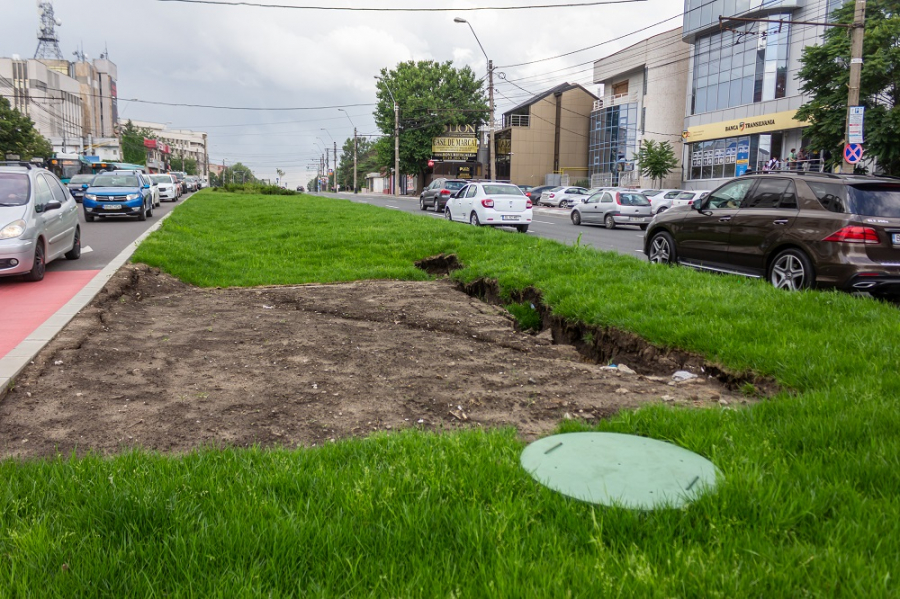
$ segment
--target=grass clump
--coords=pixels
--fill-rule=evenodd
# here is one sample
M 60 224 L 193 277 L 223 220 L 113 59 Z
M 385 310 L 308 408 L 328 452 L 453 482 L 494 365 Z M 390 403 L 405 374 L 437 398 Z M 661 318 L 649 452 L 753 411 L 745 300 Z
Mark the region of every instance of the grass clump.
M 555 315 L 597 326 L 617 326 L 662 345 L 698 352 L 728 369 L 769 375 L 794 391 L 744 409 L 683 410 L 657 405 L 621 414 L 593 428 L 665 439 L 710 458 L 724 474 L 718 490 L 684 509 L 643 513 L 599 508 L 567 499 L 537 485 L 517 466 L 522 444 L 512 431 L 474 431 L 450 434 L 410 432 L 346 441 L 320 449 L 199 451 L 181 458 L 132 453 L 116 457 L 0 463 L 0 594 L 62 596 L 85 594 L 128 595 L 376 596 L 891 597 L 900 595 L 900 434 L 900 311 L 881 302 L 830 292 L 783 293 L 761 282 L 652 265 L 632 258 L 494 230 L 476 228 L 343 201 L 302 196 L 279 198 L 209 193 L 183 204 L 139 249 L 134 257 L 197 285 L 220 286 L 346 281 L 370 278 L 427 279 L 413 261 L 441 253 L 455 253 L 465 268 L 452 274 L 463 282 L 493 277 L 505 291 L 535 287 Z M 587 430 L 585 425 L 567 421 L 562 431 Z
M 542 328 L 542 318 L 540 313 L 532 303 L 528 302 L 505 304 L 504 306 L 516 320 L 517 325 L 521 331 L 540 332 Z

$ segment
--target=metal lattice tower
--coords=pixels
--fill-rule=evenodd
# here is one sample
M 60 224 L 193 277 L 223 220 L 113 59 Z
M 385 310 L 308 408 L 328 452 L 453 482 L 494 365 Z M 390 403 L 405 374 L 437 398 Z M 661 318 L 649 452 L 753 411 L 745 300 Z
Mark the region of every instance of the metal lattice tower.
M 38 7 L 41 17 L 41 24 L 38 34 L 38 38 L 39 42 L 34 57 L 36 59 L 49 59 L 64 60 L 59 45 L 59 41 L 55 31 L 55 26 L 61 26 L 61 22 L 54 17 L 54 10 L 50 1 L 43 1 L 38 0 Z

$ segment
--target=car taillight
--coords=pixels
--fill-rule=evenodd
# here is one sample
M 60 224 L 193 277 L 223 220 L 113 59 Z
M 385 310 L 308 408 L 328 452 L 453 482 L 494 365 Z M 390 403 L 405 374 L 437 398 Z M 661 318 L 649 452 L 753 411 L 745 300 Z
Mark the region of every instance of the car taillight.
M 615 195 L 615 200 L 617 204 L 621 205 L 620 196 L 620 195 L 617 191 Z
M 549 196 L 549 198 L 554 198 L 555 196 L 555 194 L 554 193 L 550 193 Z
M 834 242 L 873 244 L 879 244 L 879 238 L 876 230 L 869 227 L 847 226 L 823 239 L 823 241 Z
M 530 199 L 526 201 L 526 209 L 532 209 L 533 207 L 532 201 Z
M 482 199 L 481 202 L 482 206 L 486 208 L 492 208 L 494 207 L 494 203 L 493 199 Z
M 448 190 L 441 190 L 440 195 L 444 196 L 448 196 L 452 193 Z
M 525 192 L 525 196 L 530 198 L 531 196 L 531 192 Z

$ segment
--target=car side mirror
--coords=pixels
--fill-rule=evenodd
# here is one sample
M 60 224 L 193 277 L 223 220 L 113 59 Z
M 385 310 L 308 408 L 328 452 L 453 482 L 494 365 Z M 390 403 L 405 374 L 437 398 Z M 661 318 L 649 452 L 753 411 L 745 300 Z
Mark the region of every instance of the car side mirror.
M 150 187 L 150 185 L 149 184 L 145 184 L 141 187 L 144 189 L 149 189 Z
M 702 211 L 702 207 L 704 200 L 705 199 L 697 199 L 691 202 L 691 208 L 698 211 Z
M 82 184 L 81 188 L 84 190 L 88 189 L 89 187 L 89 185 L 87 184 Z
M 53 210 L 59 209 L 63 206 L 60 202 L 56 201 L 51 201 L 44 205 L 43 211 L 45 212 Z

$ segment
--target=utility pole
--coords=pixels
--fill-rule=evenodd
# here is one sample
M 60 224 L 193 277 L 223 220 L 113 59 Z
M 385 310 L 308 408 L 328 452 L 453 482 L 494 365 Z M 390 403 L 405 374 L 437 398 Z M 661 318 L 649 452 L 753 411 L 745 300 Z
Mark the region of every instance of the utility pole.
M 855 7 L 854 19 L 851 31 L 851 55 L 849 75 L 849 81 L 847 114 L 845 124 L 845 139 L 849 140 L 849 124 L 851 108 L 859 105 L 861 71 L 863 63 L 863 46 L 866 0 L 856 0 Z M 850 173 L 854 172 L 854 165 L 848 162 L 844 157 L 842 171 Z
M 395 99 L 394 102 L 394 110 L 395 118 L 394 139 L 395 167 L 394 169 L 395 177 L 394 195 L 399 197 L 400 193 L 399 187 L 400 181 L 399 156 L 399 106 Z
M 489 90 L 489 101 L 490 107 L 489 128 L 489 146 L 488 150 L 489 154 L 490 174 L 490 180 L 494 182 L 496 173 L 495 162 L 495 148 L 494 131 L 495 127 L 494 122 L 494 103 L 493 68 L 492 60 L 488 59 Z
M 333 140 L 333 147 L 334 179 L 335 184 L 334 189 L 337 190 L 337 167 L 338 163 L 337 158 L 337 154 L 336 141 Z
M 357 155 L 358 149 L 357 134 L 357 130 L 354 125 L 354 162 L 353 181 L 353 185 L 354 193 L 358 193 L 357 178 Z

